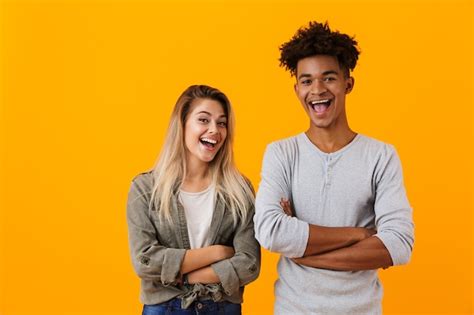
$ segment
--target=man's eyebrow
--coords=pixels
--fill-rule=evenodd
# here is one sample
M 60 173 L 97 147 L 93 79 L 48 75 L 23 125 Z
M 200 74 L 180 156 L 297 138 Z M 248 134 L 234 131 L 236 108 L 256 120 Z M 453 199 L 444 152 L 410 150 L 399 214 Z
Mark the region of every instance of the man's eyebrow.
M 340 74 L 335 70 L 329 70 L 325 71 L 321 74 L 323 75 L 336 74 L 334 75 Z M 302 73 L 302 74 L 298 76 L 298 79 L 307 78 L 313 77 L 311 75 L 306 73 Z
M 298 79 L 310 77 L 312 76 L 310 74 L 306 74 L 304 73 L 300 75 L 299 74 Z
M 337 76 L 338 72 L 334 70 L 329 70 L 322 73 L 324 75 L 332 74 L 336 74 Z

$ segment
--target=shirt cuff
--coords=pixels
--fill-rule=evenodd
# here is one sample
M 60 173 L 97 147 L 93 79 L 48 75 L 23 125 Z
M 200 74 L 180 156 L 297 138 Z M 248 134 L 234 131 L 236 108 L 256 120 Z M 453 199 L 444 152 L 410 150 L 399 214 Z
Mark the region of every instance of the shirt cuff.
M 178 276 L 180 272 L 181 265 L 185 255 L 186 249 L 182 249 L 168 248 L 165 253 L 161 273 L 161 281 L 164 286 L 175 284 Z
M 381 232 L 374 235 L 380 239 L 388 251 L 391 257 L 393 265 L 394 266 L 403 264 L 403 254 L 402 254 L 398 245 L 400 241 L 396 236 L 390 233 L 385 232 Z
M 235 292 L 239 290 L 240 279 L 235 271 L 233 266 L 229 260 L 225 259 L 211 265 L 212 268 L 220 280 L 222 286 L 225 294 L 229 296 L 234 294 Z

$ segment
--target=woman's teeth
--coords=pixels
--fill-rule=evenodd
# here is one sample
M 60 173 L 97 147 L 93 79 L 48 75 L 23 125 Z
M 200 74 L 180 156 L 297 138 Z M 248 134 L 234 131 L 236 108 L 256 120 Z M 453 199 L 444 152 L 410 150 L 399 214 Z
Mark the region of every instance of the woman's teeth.
M 217 143 L 217 141 L 209 138 L 201 138 L 200 140 L 203 145 L 214 147 Z
M 218 141 L 208 138 L 201 138 L 202 141 L 204 141 L 208 142 L 212 144 L 216 144 L 217 142 Z

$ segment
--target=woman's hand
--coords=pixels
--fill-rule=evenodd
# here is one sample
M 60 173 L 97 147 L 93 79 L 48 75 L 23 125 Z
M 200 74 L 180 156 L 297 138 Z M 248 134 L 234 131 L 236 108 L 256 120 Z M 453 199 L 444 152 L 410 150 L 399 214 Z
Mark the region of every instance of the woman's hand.
M 210 247 L 214 247 L 215 257 L 216 261 L 218 261 L 230 258 L 234 256 L 235 252 L 233 247 L 221 245 L 213 245 Z

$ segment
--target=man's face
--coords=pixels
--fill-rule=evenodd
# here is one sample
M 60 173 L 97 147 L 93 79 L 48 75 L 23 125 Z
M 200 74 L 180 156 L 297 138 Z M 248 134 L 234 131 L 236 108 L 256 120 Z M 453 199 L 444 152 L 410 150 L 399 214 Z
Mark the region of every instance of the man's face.
M 352 89 L 354 82 L 353 77 L 346 77 L 337 60 L 335 57 L 326 55 L 316 55 L 299 60 L 297 65 L 295 91 L 299 100 L 310 118 L 312 127 L 321 128 L 336 128 L 347 123 L 345 109 L 345 97 Z

